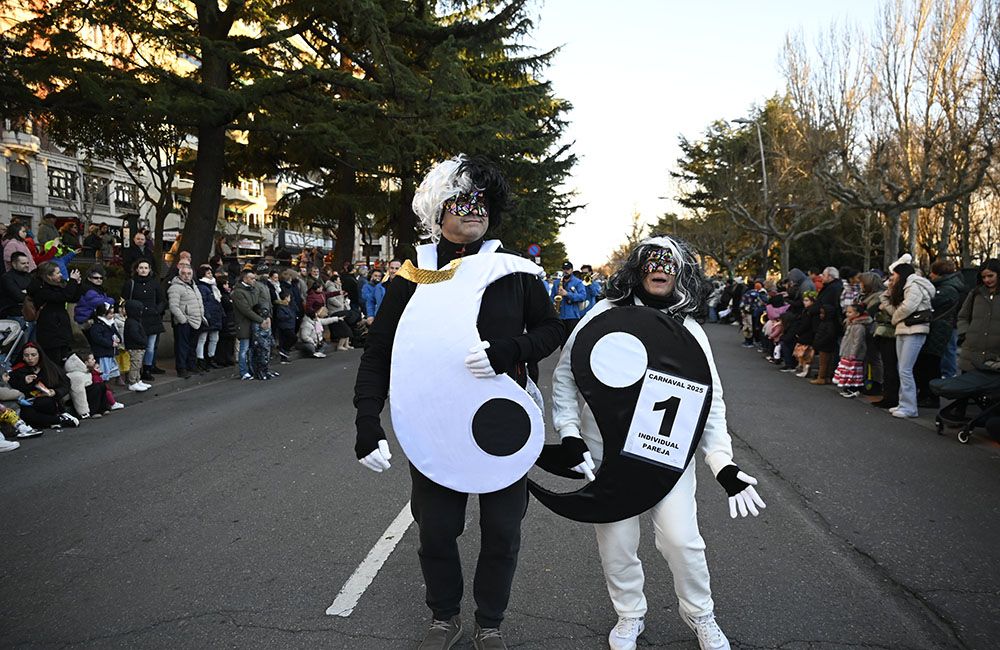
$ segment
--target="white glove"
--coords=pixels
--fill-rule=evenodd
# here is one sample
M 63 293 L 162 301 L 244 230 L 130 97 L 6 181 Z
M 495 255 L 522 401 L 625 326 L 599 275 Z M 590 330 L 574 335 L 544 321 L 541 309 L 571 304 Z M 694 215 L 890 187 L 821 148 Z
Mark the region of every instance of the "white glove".
M 485 351 L 491 346 L 488 341 L 483 341 L 469 349 L 470 355 L 466 357 L 464 362 L 466 366 L 473 375 L 478 378 L 491 378 L 497 376 L 491 365 L 489 358 Z
M 754 478 L 741 471 L 736 475 L 739 480 L 743 481 L 749 485 L 743 490 L 734 496 L 729 497 L 729 508 L 731 518 L 736 518 L 738 510 L 741 517 L 746 517 L 748 513 L 758 517 L 759 513 L 758 508 L 762 509 L 766 508 L 766 504 L 758 494 L 753 486 L 757 485 L 758 481 Z
M 595 479 L 594 470 L 596 466 L 592 458 L 591 452 L 587 451 L 583 453 L 583 462 L 573 467 L 572 470 L 578 473 L 585 475 L 588 481 L 593 482 Z
M 363 458 L 359 460 L 362 465 L 371 470 L 379 473 L 390 468 L 390 463 L 391 455 L 387 440 L 383 439 L 378 442 L 378 448 Z

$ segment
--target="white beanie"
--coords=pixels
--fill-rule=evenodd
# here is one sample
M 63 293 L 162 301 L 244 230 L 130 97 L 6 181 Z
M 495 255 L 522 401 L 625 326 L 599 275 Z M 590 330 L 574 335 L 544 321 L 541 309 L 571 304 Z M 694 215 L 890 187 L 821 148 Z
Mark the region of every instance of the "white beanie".
M 901 264 L 911 264 L 912 260 L 912 256 L 908 253 L 904 253 L 901 257 L 891 264 L 889 265 L 888 269 L 891 274 L 897 266 Z

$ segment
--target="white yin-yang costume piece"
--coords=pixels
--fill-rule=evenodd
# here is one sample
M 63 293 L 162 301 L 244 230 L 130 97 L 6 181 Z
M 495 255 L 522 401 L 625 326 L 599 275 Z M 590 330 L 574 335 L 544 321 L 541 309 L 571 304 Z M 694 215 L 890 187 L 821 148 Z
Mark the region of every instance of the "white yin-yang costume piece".
M 476 325 L 485 288 L 498 279 L 514 273 L 542 274 L 542 268 L 518 256 L 496 252 L 499 241 L 485 241 L 479 253 L 462 259 L 453 277 L 443 282 L 418 284 L 398 323 L 391 360 L 390 398 L 393 429 L 409 461 L 424 475 L 438 484 L 463 493 L 489 493 L 505 488 L 525 476 L 538 457 L 544 442 L 544 422 L 541 410 L 529 394 L 506 374 L 486 379 L 474 377 L 463 363 L 471 348 L 481 341 Z M 435 245 L 417 247 L 418 268 L 438 270 Z M 491 439 L 500 446 L 483 442 Z

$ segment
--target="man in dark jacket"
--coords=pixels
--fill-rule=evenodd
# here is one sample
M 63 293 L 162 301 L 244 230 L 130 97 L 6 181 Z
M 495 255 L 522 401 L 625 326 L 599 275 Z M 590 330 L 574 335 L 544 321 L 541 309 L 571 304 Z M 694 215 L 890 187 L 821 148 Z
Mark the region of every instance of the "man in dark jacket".
M 457 258 L 479 254 L 487 227 L 497 227 L 507 195 L 507 185 L 494 167 L 483 160 L 462 156 L 439 164 L 428 173 L 413 199 L 414 210 L 437 243 L 426 250 L 426 268 L 437 270 Z M 479 337 L 489 346 L 465 360 L 474 378 L 507 374 L 523 387 L 527 384 L 526 362 L 544 359 L 562 343 L 563 331 L 539 279 L 521 272 L 498 278 L 484 290 L 478 320 Z M 419 557 L 426 587 L 426 600 L 434 618 L 421 649 L 450 649 L 462 633 L 460 610 L 463 580 L 457 540 L 464 530 L 467 495 L 433 482 L 411 464 L 411 508 L 420 533 Z M 482 543 L 474 585 L 477 607 L 473 641 L 476 648 L 492 650 L 506 648 L 499 630 L 509 598 L 520 542 L 520 524 L 527 500 L 525 476 L 505 488 L 480 495 L 480 523 Z M 399 274 L 392 281 L 369 334 L 368 344 L 360 364 L 355 389 L 357 438 L 355 452 L 362 465 L 379 472 L 389 468 L 390 453 L 379 418 L 388 394 L 392 353 L 398 323 L 417 287 L 413 278 Z M 448 395 L 448 386 L 441 386 L 442 395 Z M 495 250 L 496 242 L 489 242 L 488 250 Z
M 157 263 L 153 255 L 146 246 L 146 236 L 141 232 L 136 232 L 131 246 L 125 248 L 122 256 L 124 269 L 126 276 L 131 277 L 135 265 L 138 261 L 143 260 L 149 262 L 154 277 L 158 277 L 160 267 Z
M 839 323 L 843 316 L 840 306 L 840 300 L 843 289 L 843 282 L 840 278 L 840 271 L 835 267 L 830 266 L 825 268 L 822 275 L 823 285 L 818 294 L 817 300 L 820 305 L 828 309 L 828 316 L 835 323 Z
M 18 320 L 23 325 L 23 306 L 27 289 L 33 279 L 28 269 L 29 265 L 27 256 L 21 252 L 14 252 L 11 256 L 11 269 L 0 277 L 0 317 Z
M 930 278 L 937 291 L 932 302 L 935 320 L 932 324 L 930 334 L 924 346 L 929 346 L 941 355 L 940 376 L 946 378 L 958 375 L 957 315 L 969 292 L 969 288 L 964 281 L 962 274 L 958 272 L 954 261 L 947 259 L 940 259 L 931 264 Z
M 258 293 L 255 286 L 257 282 L 257 275 L 251 270 L 243 270 L 240 275 L 238 282 L 231 292 L 231 296 L 239 346 L 238 361 L 241 379 L 248 380 L 253 378 L 249 370 L 247 357 L 254 326 L 270 327 L 269 312 L 262 311 L 258 302 Z

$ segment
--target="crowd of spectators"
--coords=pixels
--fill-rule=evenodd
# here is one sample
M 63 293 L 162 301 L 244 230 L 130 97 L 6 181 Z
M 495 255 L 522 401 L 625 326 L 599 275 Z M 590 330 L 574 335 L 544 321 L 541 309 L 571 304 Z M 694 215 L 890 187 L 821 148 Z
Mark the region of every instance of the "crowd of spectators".
M 16 449 L 20 440 L 41 435 L 45 430 L 81 426 L 82 422 L 125 407 L 116 397 L 116 391 L 145 392 L 167 369 L 159 367 L 160 338 L 171 328 L 175 375 L 184 379 L 218 368 L 235 367 L 241 380 L 272 380 L 280 375 L 272 366 L 289 363 L 297 349 L 304 358 L 324 358 L 329 350 L 351 350 L 361 343 L 400 264 L 397 260 L 386 264 L 387 272 L 347 263 L 339 272 L 332 267 L 332 255 L 309 249 L 282 264 L 272 257 L 254 264 L 234 264 L 236 258 L 214 255 L 211 263 L 195 268 L 185 250 L 174 251 L 169 269 L 157 261 L 143 232 L 137 232 L 119 259 L 114 257 L 114 239 L 99 227 L 90 229 L 82 242 L 76 227 L 57 230 L 52 222 L 43 219 L 46 243 L 40 247 L 28 227 L 14 222 L 3 237 L 4 264 L 0 276 L 0 323 L 14 323 L 22 335 L 0 353 L 4 362 L 0 395 L 0 417 L 0 452 Z M 126 279 L 118 291 L 106 290 L 107 271 L 120 260 Z M 67 266 L 79 251 L 97 260 L 83 271 Z
M 844 398 L 864 398 L 898 418 L 919 417 L 918 408 L 940 408 L 939 399 L 930 386 L 932 379 L 954 377 L 1000 357 L 1000 311 L 992 311 L 1000 270 L 1000 260 L 987 258 L 977 270 L 974 285 L 966 282 L 953 261 L 941 258 L 931 264 L 926 278 L 907 254 L 883 271 L 876 269 L 864 272 L 848 267 L 828 267 L 810 274 L 793 268 L 783 280 L 752 279 L 745 282 L 716 279 L 709 301 L 709 321 L 730 322 L 741 329 L 744 347 L 758 351 L 782 372 L 806 379 L 815 385 L 835 384 Z

